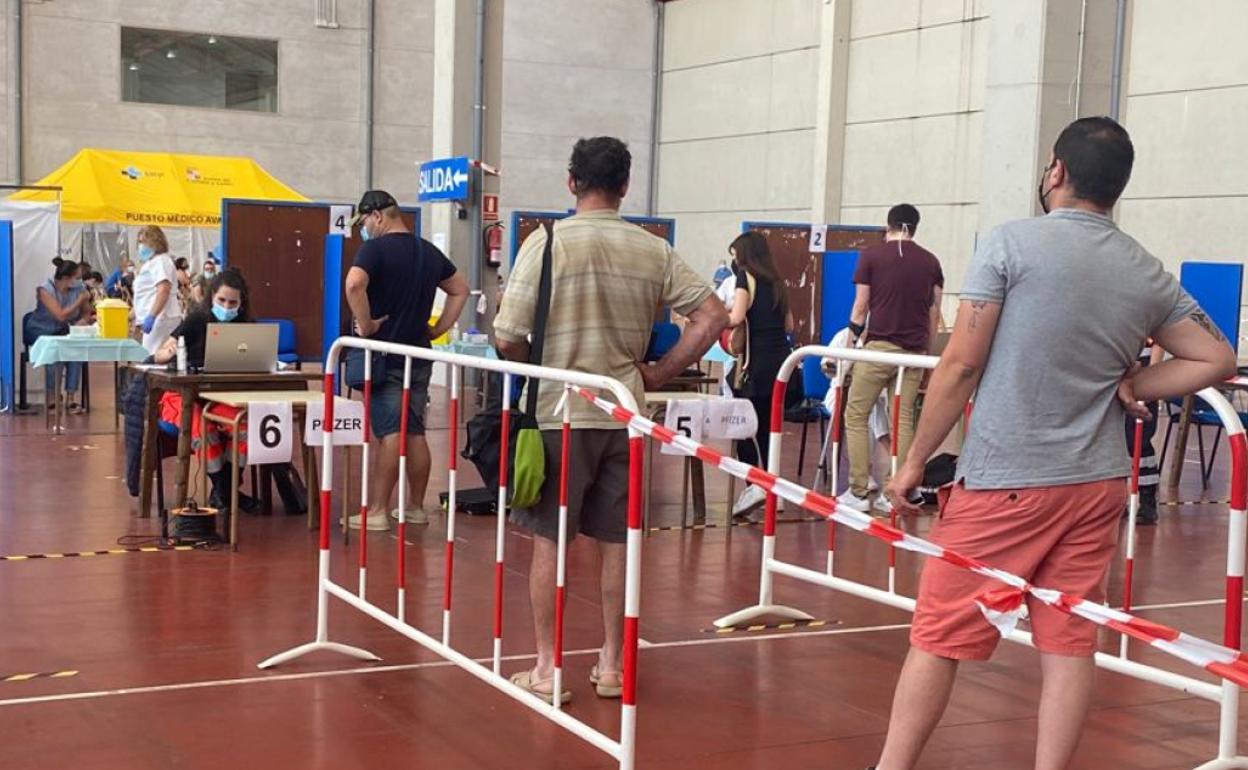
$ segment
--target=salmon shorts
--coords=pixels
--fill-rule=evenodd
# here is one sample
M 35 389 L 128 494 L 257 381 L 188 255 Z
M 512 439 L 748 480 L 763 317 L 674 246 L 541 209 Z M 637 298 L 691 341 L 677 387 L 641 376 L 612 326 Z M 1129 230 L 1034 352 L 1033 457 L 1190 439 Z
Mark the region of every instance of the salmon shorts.
M 1022 577 L 1036 586 L 1060 590 L 1098 602 L 1103 601 L 1105 579 L 1117 545 L 1119 523 L 1127 501 L 1127 487 L 1124 478 L 1070 485 L 1006 490 L 967 490 L 960 484 L 953 487 L 929 538 L 946 548 Z M 910 639 L 913 646 L 941 658 L 985 660 L 991 656 L 1001 637 L 974 602 L 982 592 L 1002 587 L 997 581 L 932 558 L 924 565 Z M 1027 596 L 1028 609 L 1035 647 L 1043 653 L 1087 657 L 1095 653 L 1098 627 L 1087 620 L 1070 616 Z

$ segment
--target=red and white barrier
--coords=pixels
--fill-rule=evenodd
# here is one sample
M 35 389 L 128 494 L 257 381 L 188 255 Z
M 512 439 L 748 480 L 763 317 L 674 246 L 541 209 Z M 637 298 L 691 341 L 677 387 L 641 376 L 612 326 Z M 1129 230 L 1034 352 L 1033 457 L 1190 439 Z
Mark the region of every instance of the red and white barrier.
M 1221 713 L 1218 757 L 1196 770 L 1219 770 L 1248 767 L 1248 758 L 1237 756 L 1237 734 L 1239 687 L 1247 682 L 1248 664 L 1240 653 L 1245 552 L 1248 539 L 1248 438 L 1236 412 L 1222 395 L 1210 387 L 1196 394 L 1216 410 L 1225 427 L 1231 450 L 1232 476 L 1223 645 L 1216 645 L 1132 616 L 1129 612 L 1093 604 L 1057 591 L 1033 588 L 1013 576 L 988 572 L 1014 589 L 1011 600 L 1002 604 L 1000 595 L 985 597 L 989 610 L 1014 610 L 1020 591 L 1028 590 L 1042 601 L 1145 642 L 1224 679 L 1219 685 L 1132 661 L 1122 650 L 1119 655 L 1096 654 L 1097 666 L 1204 698 L 1219 704 Z M 934 357 L 808 345 L 793 352 L 782 366 L 774 387 L 768 476 L 776 479 L 776 492 L 769 492 L 766 500 L 759 603 L 716 620 L 718 627 L 745 625 L 764 615 L 791 619 L 811 619 L 806 612 L 773 602 L 773 576 L 779 574 L 912 612 L 915 599 L 897 594 L 890 574 L 888 591 L 832 574 L 832 553 L 824 573 L 775 558 L 776 502 L 778 496 L 888 542 L 891 555 L 895 546 L 934 556 L 934 546 L 844 507 L 837 509 L 834 499 L 811 493 L 811 499 L 793 499 L 795 485 L 778 478 L 781 452 L 782 403 L 788 380 L 803 358 L 811 356 L 847 362 L 863 361 L 909 368 L 934 368 L 939 359 Z M 1011 641 L 1031 645 L 1031 635 L 1013 628 L 1004 636 Z M 1132 574 L 1134 561 L 1134 530 L 1128 532 L 1128 549 Z M 1133 483 L 1133 505 L 1138 511 L 1138 481 Z M 835 540 L 829 536 L 830 552 Z
M 630 391 L 616 379 L 534 365 L 486 359 L 352 337 L 341 337 L 332 346 L 326 362 L 319 560 L 316 600 L 317 612 L 314 640 L 260 662 L 259 668 L 269 668 L 317 651 L 335 652 L 365 660 L 380 660 L 370 651 L 328 640 L 328 604 L 331 596 L 431 651 L 564 728 L 613 757 L 621 770 L 632 770 L 635 759 L 642 508 L 642 435 L 637 430 L 629 430 L 629 471 L 622 681 L 623 687 L 619 737 L 614 739 L 563 711 L 556 696 L 553 705 L 511 683 L 501 672 L 503 597 L 511 374 L 561 383 L 566 389 L 573 386 L 608 391 L 631 411 L 637 408 Z M 401 429 L 406 434 L 413 359 L 449 364 L 451 396 L 450 415 L 449 484 L 441 640 L 422 631 L 406 621 L 405 531 L 406 519 L 406 442 L 400 442 L 399 519 L 396 587 L 397 599 L 392 612 L 367 597 L 367 533 L 360 532 L 358 589 L 354 593 L 330 578 L 330 519 L 333 471 L 333 413 L 334 375 L 344 348 L 365 350 L 365 426 L 372 397 L 371 352 L 404 357 Z M 458 385 L 463 367 L 503 374 L 503 403 L 494 591 L 493 652 L 490 666 L 484 665 L 450 645 L 451 628 L 459 405 Z M 571 434 L 566 397 L 563 405 L 562 456 L 556 596 L 554 693 L 562 692 L 563 634 L 566 574 L 568 457 Z M 361 518 L 368 515 L 368 446 L 365 442 Z

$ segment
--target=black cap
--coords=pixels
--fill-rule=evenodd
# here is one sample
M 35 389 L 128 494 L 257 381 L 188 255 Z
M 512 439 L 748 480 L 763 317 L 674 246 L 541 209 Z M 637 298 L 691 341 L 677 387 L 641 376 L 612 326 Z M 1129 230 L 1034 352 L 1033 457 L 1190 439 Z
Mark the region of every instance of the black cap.
M 397 201 L 387 192 L 383 190 L 370 190 L 364 193 L 356 207 L 356 212 L 348 224 L 352 228 L 361 221 L 366 215 L 398 205 Z

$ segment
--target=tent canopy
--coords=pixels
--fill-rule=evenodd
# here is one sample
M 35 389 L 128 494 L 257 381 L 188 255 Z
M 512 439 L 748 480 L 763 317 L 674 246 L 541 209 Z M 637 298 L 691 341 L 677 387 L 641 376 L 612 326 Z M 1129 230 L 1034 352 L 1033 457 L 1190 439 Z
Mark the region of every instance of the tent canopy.
M 63 188 L 60 198 L 62 220 L 69 222 L 113 222 L 128 225 L 148 225 L 202 227 L 220 227 L 222 198 L 232 198 L 304 201 L 309 200 L 271 175 L 251 158 L 120 151 L 87 148 L 80 151 L 66 163 L 38 182 L 38 186 L 58 186 Z M 56 202 L 57 194 L 51 191 L 24 190 L 10 196 L 8 200 Z

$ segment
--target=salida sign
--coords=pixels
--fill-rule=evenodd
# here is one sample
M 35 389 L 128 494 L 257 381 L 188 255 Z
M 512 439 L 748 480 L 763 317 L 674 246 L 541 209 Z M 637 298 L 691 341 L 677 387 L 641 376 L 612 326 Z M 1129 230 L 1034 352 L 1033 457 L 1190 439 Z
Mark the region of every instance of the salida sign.
M 469 197 L 470 161 L 468 157 L 455 157 L 429 161 L 420 166 L 419 179 L 419 202 L 465 200 Z

